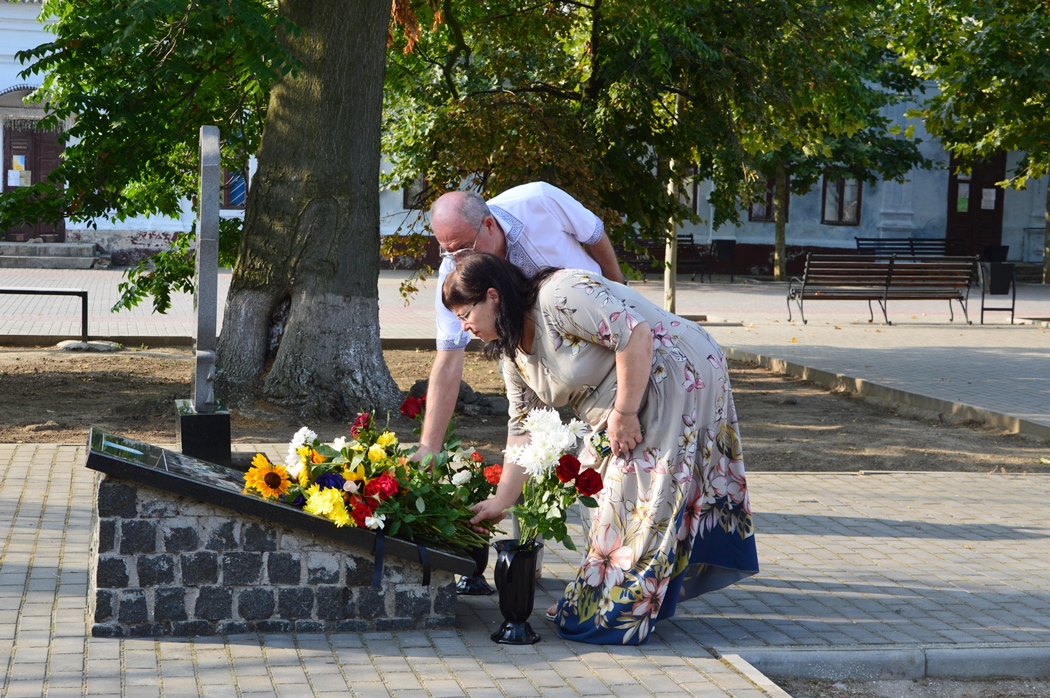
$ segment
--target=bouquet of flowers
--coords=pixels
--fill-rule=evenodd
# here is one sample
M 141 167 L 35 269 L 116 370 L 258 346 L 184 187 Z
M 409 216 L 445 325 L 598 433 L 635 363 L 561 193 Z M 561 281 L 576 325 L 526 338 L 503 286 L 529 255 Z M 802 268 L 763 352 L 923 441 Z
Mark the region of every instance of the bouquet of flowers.
M 468 505 L 487 499 L 494 492 L 502 474 L 502 465 L 498 464 L 485 465 L 484 457 L 479 451 L 462 448 L 462 442 L 455 434 L 454 420 L 450 420 L 441 451 L 435 454 L 428 454 L 421 462 L 421 466 L 433 469 L 438 478 L 455 486 L 458 493 L 464 495 Z M 403 415 L 411 419 L 418 419 L 421 423 L 424 416 L 426 396 L 419 398 L 410 395 L 402 404 L 400 410 Z M 420 433 L 421 429 L 416 429 L 415 433 Z
M 523 545 L 539 537 L 556 540 L 573 551 L 575 547 L 567 532 L 565 521 L 568 508 L 578 500 L 590 507 L 598 506 L 593 496 L 603 488 L 602 476 L 594 469 L 581 469 L 580 461 L 571 453 L 590 428 L 585 423 L 574 419 L 567 424 L 563 423 L 555 409 L 531 409 L 524 422 L 524 428 L 530 435 L 530 443 L 508 449 L 506 461 L 520 464 L 528 476 L 524 484 L 523 501 L 509 510 L 519 518 L 519 543 Z
M 393 432 L 378 427 L 371 413 L 359 413 L 350 428 L 351 440 L 341 437 L 329 444 L 320 442 L 314 432 L 304 426 L 293 436 L 284 464 L 273 464 L 262 454 L 257 454 L 245 476 L 245 491 L 300 507 L 307 512 L 330 520 L 337 526 L 359 527 L 409 539 L 418 543 L 436 544 L 466 550 L 485 544 L 487 538 L 468 524 L 473 515 L 466 497 L 454 484 L 442 480 L 430 469 L 412 467 Z

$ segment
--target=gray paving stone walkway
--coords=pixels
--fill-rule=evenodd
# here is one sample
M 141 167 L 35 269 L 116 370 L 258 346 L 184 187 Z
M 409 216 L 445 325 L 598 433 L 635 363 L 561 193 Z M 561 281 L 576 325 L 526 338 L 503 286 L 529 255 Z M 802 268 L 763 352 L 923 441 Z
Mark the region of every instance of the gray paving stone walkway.
M 691 636 L 672 626 L 643 648 L 594 647 L 561 641 L 540 614 L 550 594 L 540 593 L 533 622 L 544 641 L 529 647 L 501 647 L 488 638 L 500 620 L 495 598 L 467 598 L 460 605 L 457 630 L 290 636 L 241 634 L 224 639 L 97 639 L 87 637 L 87 599 L 90 519 L 92 515 L 95 473 L 82 467 L 86 452 L 82 446 L 0 444 L 0 696 L 166 696 L 407 696 L 691 696 L 749 698 L 786 695 L 757 673 L 753 682 L 742 673 L 751 667 L 716 658 L 706 637 Z M 547 573 L 565 575 L 567 551 L 562 550 Z M 278 446 L 262 447 L 276 458 Z M 558 586 L 549 578 L 544 587 Z
M 1009 649 L 1047 653 L 1050 642 L 1050 528 L 1041 512 L 1050 492 L 1050 476 L 923 473 L 892 475 L 751 473 L 750 478 L 762 573 L 733 587 L 682 604 L 675 618 L 660 625 L 650 644 L 641 648 L 595 647 L 562 642 L 539 612 L 560 595 L 580 556 L 554 544 L 547 555 L 533 622 L 544 641 L 525 649 L 497 646 L 487 638 L 500 619 L 494 597 L 461 598 L 457 630 L 300 636 L 244 635 L 227 639 L 87 639 L 86 596 L 94 473 L 83 468 L 83 446 L 0 444 L 0 660 L 3 696 L 118 695 L 212 696 L 370 695 L 427 696 L 539 695 L 784 696 L 769 684 L 764 691 L 742 673 L 748 667 L 716 657 L 739 655 L 761 668 L 774 651 L 881 651 L 926 648 L 979 651 L 989 662 Z M 276 457 L 282 445 L 251 446 Z

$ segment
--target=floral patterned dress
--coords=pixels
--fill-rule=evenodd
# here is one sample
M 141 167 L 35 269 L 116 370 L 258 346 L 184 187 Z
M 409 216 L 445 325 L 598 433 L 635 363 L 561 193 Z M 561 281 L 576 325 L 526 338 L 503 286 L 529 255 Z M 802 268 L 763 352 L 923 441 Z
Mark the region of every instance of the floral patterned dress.
M 724 587 L 759 571 L 734 402 L 724 354 L 705 330 L 652 304 L 630 288 L 581 270 L 561 270 L 544 282 L 533 313 L 538 328 L 530 355 L 519 351 L 514 362 L 504 361 L 503 373 L 511 403 L 509 431 L 520 435 L 524 418 L 533 407 L 569 405 L 597 431 L 604 429 L 616 395 L 615 353 L 625 348 L 636 325 L 645 322 L 651 331 L 654 350 L 651 373 L 639 414 L 644 440 L 626 455 L 600 458 L 590 442 L 579 457 L 584 464 L 599 468 L 605 482 L 589 527 L 585 558 L 558 605 L 557 620 L 561 637 L 596 644 L 638 644 L 646 641 L 658 620 L 672 616 L 678 602 Z

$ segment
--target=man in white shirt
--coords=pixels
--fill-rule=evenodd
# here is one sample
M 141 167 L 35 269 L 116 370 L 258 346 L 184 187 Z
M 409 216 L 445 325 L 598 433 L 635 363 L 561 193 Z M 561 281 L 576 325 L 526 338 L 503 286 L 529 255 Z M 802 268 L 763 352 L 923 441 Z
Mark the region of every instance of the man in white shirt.
M 426 412 L 416 459 L 440 449 L 458 397 L 464 362 L 464 349 L 471 338 L 455 315 L 442 304 L 440 290 L 457 257 L 475 251 L 492 253 L 506 258 L 530 277 L 544 267 L 580 268 L 599 273 L 612 281 L 625 282 L 614 251 L 600 219 L 564 191 L 544 182 L 532 182 L 508 190 L 486 202 L 477 192 L 459 191 L 446 193 L 437 199 L 431 209 L 431 228 L 441 247 L 442 259 L 435 302 L 437 331 L 436 346 L 438 351 L 429 378 Z

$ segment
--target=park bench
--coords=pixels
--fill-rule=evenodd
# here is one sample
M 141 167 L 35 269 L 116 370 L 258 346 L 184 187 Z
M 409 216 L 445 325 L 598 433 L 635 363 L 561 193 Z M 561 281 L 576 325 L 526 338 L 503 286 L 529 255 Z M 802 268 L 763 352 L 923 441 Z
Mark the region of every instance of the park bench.
M 665 245 L 663 241 L 646 241 L 638 242 L 635 250 L 620 246 L 617 250 L 618 259 L 641 274 L 644 283 L 649 273 L 662 274 L 664 269 Z M 694 242 L 691 234 L 680 231 L 677 236 L 677 255 L 676 268 L 679 273 L 692 272 L 691 280 L 704 269 L 707 262 L 705 250 Z
M 872 302 L 877 301 L 882 309 L 886 324 L 890 324 L 887 313 L 887 303 L 891 300 L 947 300 L 952 322 L 954 318 L 951 301 L 958 301 L 969 324 L 967 307 L 970 287 L 978 272 L 976 257 L 939 257 L 860 255 L 826 255 L 809 253 L 802 279 L 795 277 L 790 281 L 787 296 L 789 317 L 791 321 L 791 302 L 796 301 L 804 324 L 806 323 L 803 304 L 807 300 L 863 300 L 868 302 L 870 322 L 874 320 Z
M 81 341 L 85 343 L 88 341 L 88 291 L 84 290 L 63 288 L 41 288 L 22 287 L 18 288 L 0 288 L 0 294 L 13 295 L 45 295 L 78 296 L 81 300 Z
M 858 254 L 885 255 L 897 254 L 912 256 L 944 256 L 946 252 L 946 239 L 910 238 L 869 238 L 855 237 L 856 245 Z

